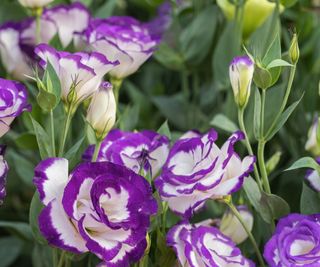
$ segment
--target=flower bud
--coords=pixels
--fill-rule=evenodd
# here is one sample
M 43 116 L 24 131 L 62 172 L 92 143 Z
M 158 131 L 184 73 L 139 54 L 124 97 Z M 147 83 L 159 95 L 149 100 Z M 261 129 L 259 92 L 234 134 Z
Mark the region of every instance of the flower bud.
M 29 8 L 37 8 L 46 6 L 50 3 L 54 1 L 52 0 L 19 0 L 19 3 L 23 6 Z
M 310 152 L 313 156 L 320 156 L 320 124 L 319 122 L 320 118 L 316 117 L 308 133 L 308 139 L 305 145 L 305 149 Z
M 88 109 L 87 116 L 87 120 L 94 130 L 96 134 L 97 138 L 102 139 L 104 138 L 114 125 L 116 118 L 116 103 L 111 84 L 107 82 L 101 83 L 101 85 L 99 90 L 93 96 Z
M 290 61 L 291 59 L 292 64 L 297 64 L 299 57 L 300 53 L 299 48 L 297 35 L 296 32 L 293 36 L 290 46 L 289 51 Z
M 234 93 L 235 101 L 240 108 L 245 107 L 247 104 L 250 96 L 251 84 L 253 76 L 254 70 L 254 64 L 251 59 L 247 56 L 243 56 L 239 57 L 235 57 L 232 61 L 229 68 L 229 74 L 232 88 Z
M 221 220 L 220 225 L 220 231 L 224 234 L 229 237 L 237 244 L 239 244 L 246 240 L 248 236 L 245 230 L 236 216 L 229 210 L 227 211 L 226 211 Z M 238 206 L 237 209 L 241 216 L 245 224 L 250 231 L 252 230 L 253 224 L 253 216 L 246 206 Z

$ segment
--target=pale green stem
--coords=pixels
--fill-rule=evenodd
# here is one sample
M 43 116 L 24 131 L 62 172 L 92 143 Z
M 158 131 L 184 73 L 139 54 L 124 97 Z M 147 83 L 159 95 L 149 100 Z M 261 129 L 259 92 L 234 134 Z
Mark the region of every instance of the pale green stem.
M 94 153 L 92 158 L 92 162 L 96 162 L 98 157 L 101 146 L 103 140 L 99 139 L 96 144 L 95 147 Z
M 119 99 L 119 95 L 120 89 L 122 85 L 123 81 L 123 79 L 111 78 L 110 80 L 113 87 L 113 90 L 117 106 L 118 108 Z
M 162 233 L 165 234 L 166 226 L 166 219 L 168 208 L 168 203 L 166 202 L 165 201 L 163 209 L 162 222 Z
M 54 247 L 52 250 L 53 265 L 53 267 L 56 267 L 58 263 L 58 253 L 56 249 Z
M 258 159 L 262 181 L 264 188 L 265 192 L 269 194 L 271 194 L 271 191 L 269 182 L 267 173 L 265 164 L 264 155 L 265 141 L 263 140 L 259 140 L 258 149 Z
M 43 9 L 41 8 L 36 8 L 35 12 L 36 20 L 36 42 L 37 44 L 41 43 L 42 39 L 41 41 L 41 18 Z
M 252 148 L 248 137 L 244 122 L 244 108 L 239 108 L 238 111 L 238 117 L 239 125 L 241 130 L 244 134 L 245 138 L 245 144 L 248 151 L 249 155 L 254 156 Z M 259 187 L 260 191 L 262 191 L 262 189 L 260 177 L 258 169 L 256 163 L 254 163 L 254 172 L 255 178 Z
M 51 130 L 51 139 L 52 149 L 53 157 L 57 156 L 56 155 L 55 140 L 55 134 L 54 123 L 53 110 L 50 110 L 50 120 L 51 128 L 50 126 Z
M 67 136 L 69 130 L 72 117 L 73 116 L 72 111 L 72 107 L 70 107 L 67 112 L 66 119 L 65 117 L 64 127 L 62 132 L 60 145 L 59 152 L 59 157 L 61 157 L 63 156 L 65 144 Z
M 240 214 L 236 208 L 233 204 L 232 201 L 225 201 L 225 202 L 233 213 L 237 218 L 241 224 L 248 235 L 249 239 L 250 240 L 252 244 L 261 267 L 265 267 L 265 264 L 263 258 L 261 254 L 258 246 L 251 232 L 243 220 Z
M 296 69 L 296 65 L 294 65 L 290 70 L 289 79 L 285 94 L 279 111 L 276 117 L 267 132 L 266 137 L 268 137 L 274 128 L 284 110 L 287 104 L 289 96 L 290 95 L 293 82 L 295 75 Z
M 65 259 L 65 251 L 61 251 L 63 252 L 61 253 L 59 261 L 57 267 L 63 267 L 63 266 Z

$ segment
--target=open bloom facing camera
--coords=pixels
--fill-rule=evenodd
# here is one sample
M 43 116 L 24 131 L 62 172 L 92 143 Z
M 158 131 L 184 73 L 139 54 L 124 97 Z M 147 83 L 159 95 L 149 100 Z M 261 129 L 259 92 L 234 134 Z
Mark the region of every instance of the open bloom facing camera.
M 170 209 L 177 213 L 186 217 L 191 217 L 194 212 L 203 206 L 205 201 L 210 198 L 214 199 L 231 194 L 241 188 L 245 178 L 253 169 L 253 165 L 256 157 L 248 156 L 242 160 L 234 150 L 234 146 L 236 142 L 243 139 L 244 137 L 242 132 L 235 132 L 224 144 L 220 149 L 215 143 L 217 136 L 216 131 L 212 129 L 206 134 L 194 136 L 194 132 L 189 139 L 185 137 L 177 141 L 171 149 L 167 160 L 164 166 L 160 177 L 156 179 L 155 184 L 163 200 L 168 202 Z
M 88 53 L 82 52 L 74 53 L 70 53 L 62 51 L 60 52 L 48 45 L 44 44 L 41 44 L 36 47 L 35 53 L 41 58 L 40 65 L 45 69 L 49 61 L 60 79 L 62 95 L 61 96 L 62 100 L 69 103 L 72 102 L 78 104 L 92 95 L 97 92 L 102 81 L 103 76 L 120 63 L 117 61 L 111 62 L 103 55 L 96 52 Z
M 320 266 L 320 256 L 319 252 L 320 248 L 319 242 L 320 234 L 320 218 L 319 214 L 313 215 L 289 214 L 291 215 L 281 219 L 278 223 L 274 234 L 270 240 L 267 243 L 264 250 L 264 256 L 267 262 L 270 267 L 284 267 L 291 266 L 289 267 L 308 266 Z
M 40 230 L 50 244 L 65 250 L 77 253 L 89 251 L 95 254 L 104 261 L 105 266 L 112 267 L 127 267 L 131 263 L 137 261 L 142 257 L 147 246 L 146 236 L 151 215 L 157 213 L 157 204 L 152 195 L 152 189 L 148 182 L 141 176 L 123 166 L 107 162 L 85 163 L 79 165 L 68 176 L 68 160 L 61 158 L 50 158 L 43 161 L 36 167 L 35 172 L 34 182 L 37 187 L 41 200 L 45 206 L 39 217 Z
M 243 56 L 239 57 L 235 57 L 232 61 L 229 68 L 229 74 L 232 88 L 234 93 L 235 101 L 240 108 L 245 107 L 247 104 L 250 96 L 251 88 L 251 83 L 253 78 L 254 68 L 254 62 L 247 56 Z
M 52 0 L 19 0 L 19 3 L 24 6 L 30 8 L 35 8 L 42 7 L 46 6 L 52 2 L 54 1 Z
M 255 266 L 254 263 L 244 257 L 231 239 L 221 233 L 217 228 L 213 227 L 201 226 L 195 227 L 185 222 L 183 222 L 171 228 L 167 235 L 167 244 L 173 247 L 176 253 L 181 266 L 196 267 L 200 266 L 207 267 L 219 266 L 220 267 L 230 266 L 235 267 L 251 267 Z

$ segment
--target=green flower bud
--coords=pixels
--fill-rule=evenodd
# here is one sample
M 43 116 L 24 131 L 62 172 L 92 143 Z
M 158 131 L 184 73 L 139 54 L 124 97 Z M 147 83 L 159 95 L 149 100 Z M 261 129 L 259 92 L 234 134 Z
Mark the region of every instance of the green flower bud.
M 299 48 L 297 34 L 294 34 L 290 45 L 289 52 L 290 59 L 292 63 L 293 64 L 297 64 L 299 57 L 300 53 Z

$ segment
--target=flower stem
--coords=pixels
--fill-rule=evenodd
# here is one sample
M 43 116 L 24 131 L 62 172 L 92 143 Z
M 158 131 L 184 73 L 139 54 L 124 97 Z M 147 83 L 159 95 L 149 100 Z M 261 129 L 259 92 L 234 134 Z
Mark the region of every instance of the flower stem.
M 42 39 L 41 41 L 41 18 L 43 10 L 41 7 L 35 9 L 36 25 L 36 42 L 37 44 L 41 43 Z
M 63 267 L 63 266 L 65 259 L 65 251 L 61 251 L 63 252 L 61 253 L 59 261 L 57 267 Z
M 56 267 L 58 262 L 58 253 L 56 249 L 54 247 L 52 250 L 52 256 L 53 262 L 52 260 L 53 266 L 54 267 Z
M 94 153 L 92 158 L 92 162 L 96 162 L 98 157 L 101 146 L 103 140 L 102 139 L 98 139 L 96 144 L 95 147 Z
M 162 222 L 162 233 L 165 234 L 166 228 L 166 219 L 168 208 L 168 202 L 165 202 L 163 207 Z
M 296 69 L 296 65 L 294 65 L 290 70 L 289 79 L 285 94 L 279 111 L 277 114 L 276 118 L 275 118 L 266 134 L 267 139 L 268 137 L 273 130 L 280 117 L 284 110 L 286 106 L 289 96 L 290 95 L 293 82 L 295 75 Z
M 263 140 L 259 140 L 258 147 L 258 159 L 262 181 L 264 188 L 265 192 L 269 194 L 271 194 L 271 191 L 270 186 L 266 169 L 264 155 L 265 141 Z
M 63 156 L 65 144 L 68 132 L 70 127 L 71 119 L 73 114 L 72 113 L 72 107 L 70 107 L 69 109 L 68 107 L 67 115 L 65 119 L 63 131 L 62 132 L 60 145 L 59 152 L 59 157 L 61 157 Z
M 119 95 L 120 89 L 122 85 L 123 79 L 111 78 L 110 80 L 113 87 L 114 94 L 117 106 L 118 108 L 119 99 Z
M 239 108 L 238 111 L 238 120 L 241 131 L 244 133 L 245 137 L 245 144 L 248 151 L 249 155 L 254 156 L 252 148 L 248 137 L 244 122 L 244 108 Z M 260 191 L 262 191 L 262 189 L 260 177 L 258 169 L 256 163 L 254 163 L 254 172 L 255 178 L 259 187 Z
M 259 249 L 254 237 L 253 236 L 251 232 L 248 228 L 246 224 L 244 222 L 240 214 L 232 202 L 232 200 L 225 200 L 224 202 L 227 204 L 231 211 L 232 211 L 239 221 L 248 235 L 249 238 L 252 244 L 261 267 L 265 267 L 265 264 Z
M 53 110 L 50 110 L 50 118 L 51 128 L 50 126 L 51 130 L 51 139 L 52 149 L 53 157 L 57 156 L 56 155 L 55 140 L 55 136 L 54 123 Z

